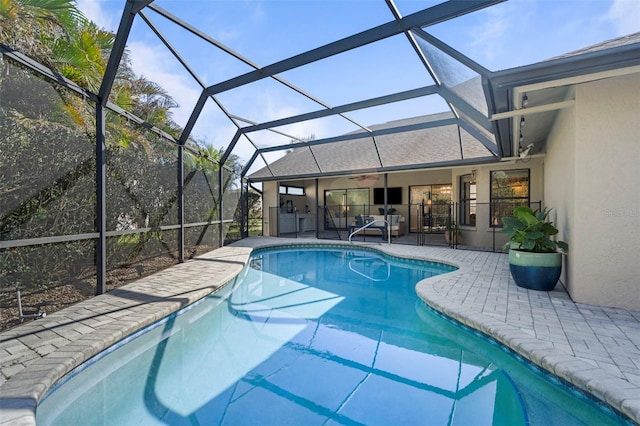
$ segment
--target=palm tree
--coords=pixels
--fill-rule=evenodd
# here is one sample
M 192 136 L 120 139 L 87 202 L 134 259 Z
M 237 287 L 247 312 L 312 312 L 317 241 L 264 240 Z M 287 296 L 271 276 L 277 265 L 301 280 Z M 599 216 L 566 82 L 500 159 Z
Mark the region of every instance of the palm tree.
M 170 133 L 177 135 L 180 133 L 177 125 L 173 122 L 171 109 L 178 107 L 178 105 L 165 89 L 157 83 L 151 81 L 143 77 L 137 77 L 129 81 L 132 98 L 132 107 L 131 112 L 146 121 Z
M 79 24 L 86 23 L 86 19 L 73 0 L 0 0 L 0 39 L 11 47 L 45 64 L 50 64 L 49 60 L 55 40 L 62 38 L 68 39 L 72 38 Z
M 232 154 L 227 158 L 222 176 L 222 183 L 218 182 L 218 173 L 220 169 L 220 162 L 225 152 L 223 149 L 217 149 L 200 141 L 190 140 L 188 144 L 202 155 L 185 155 L 185 168 L 187 172 L 184 181 L 185 192 L 190 185 L 194 187 L 190 190 L 194 194 L 190 198 L 190 202 L 200 206 L 191 206 L 190 210 L 197 211 L 201 214 L 206 214 L 206 221 L 212 221 L 221 218 L 219 211 L 219 189 L 221 184 L 222 194 L 227 194 L 231 191 L 238 191 L 238 178 L 243 167 L 238 156 Z M 204 226 L 193 244 L 192 250 L 188 255 L 193 257 L 204 240 L 209 226 Z M 224 211 L 231 214 L 236 210 L 236 206 L 227 206 Z M 200 174 L 201 179 L 194 179 Z
M 0 38 L 1 42 L 54 69 L 67 78 L 90 91 L 98 92 L 115 38 L 114 34 L 98 28 L 95 24 L 87 21 L 72 0 L 0 0 Z M 121 161 L 112 161 L 109 165 L 110 180 L 116 185 L 120 185 L 124 205 L 139 211 L 130 213 L 146 218 L 147 226 L 159 226 L 176 206 L 177 198 L 172 194 L 158 194 L 153 209 L 147 209 L 148 201 L 136 191 L 132 168 L 141 167 L 140 174 L 150 173 L 175 159 L 175 147 L 157 140 L 157 136 L 115 114 L 107 113 L 107 141 L 112 153 L 111 158 L 118 158 L 122 149 Z M 178 105 L 160 85 L 138 76 L 132 70 L 128 54 L 125 50 L 110 97 L 112 102 L 171 134 L 180 135 L 180 127 L 172 120 L 171 109 Z M 27 200 L 21 200 L 9 214 L 0 216 L 0 230 L 18 229 L 42 211 L 46 211 L 82 180 L 93 173 L 93 162 L 88 160 L 68 167 L 69 172 Z M 205 185 L 198 188 L 198 193 L 203 195 L 203 203 L 213 207 L 205 213 L 210 221 L 218 215 L 218 178 L 219 162 L 224 152 L 212 147 L 201 147 L 204 157 L 196 157 L 186 165 L 188 171 L 184 184 L 189 185 L 193 177 L 202 172 Z M 95 133 L 93 113 L 89 103 L 54 84 L 70 117 L 87 134 Z M 237 156 L 232 156 L 226 161 L 235 173 L 225 173 L 221 184 L 224 191 L 233 190 L 241 167 Z M 48 126 L 45 120 L 33 121 L 44 132 L 48 129 L 57 129 L 55 122 Z M 143 249 L 147 237 L 143 237 L 132 251 L 132 259 Z M 39 120 L 36 116 L 28 120 Z M 50 213 L 57 215 L 54 208 Z
M 185 167 L 189 172 L 185 178 L 185 186 L 187 186 L 193 175 L 199 172 L 203 173 L 208 182 L 207 175 L 217 179 L 217 174 L 220 168 L 219 164 L 224 154 L 224 149 L 217 149 L 209 145 L 205 145 L 201 142 L 197 141 L 190 141 L 192 145 L 200 152 L 200 156 L 195 156 L 189 155 L 185 157 Z M 225 166 L 233 172 L 230 173 L 226 170 L 223 176 L 222 188 L 223 192 L 236 187 L 236 178 L 239 176 L 243 166 L 240 162 L 238 155 L 231 154 L 226 161 Z M 216 205 L 218 195 L 216 189 L 218 185 L 209 185 L 209 190 Z
M 100 29 L 92 22 L 84 22 L 71 37 L 59 39 L 54 42 L 51 61 L 62 75 L 96 94 L 99 90 L 108 60 L 108 56 L 112 48 L 115 38 L 113 33 Z

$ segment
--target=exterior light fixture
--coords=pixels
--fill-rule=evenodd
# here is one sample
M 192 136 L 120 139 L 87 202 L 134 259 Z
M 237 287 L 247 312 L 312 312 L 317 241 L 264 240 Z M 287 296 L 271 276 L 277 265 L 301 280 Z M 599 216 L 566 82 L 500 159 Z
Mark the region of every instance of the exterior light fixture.
M 528 97 L 526 93 L 525 93 L 522 98 L 522 108 L 527 107 L 528 103 Z
M 520 127 L 524 127 L 525 125 L 525 117 L 521 117 L 520 123 Z
M 520 148 L 519 156 L 521 159 L 525 159 L 528 155 L 529 157 L 530 151 L 534 148 L 534 144 L 530 144 L 525 147 L 527 148 Z

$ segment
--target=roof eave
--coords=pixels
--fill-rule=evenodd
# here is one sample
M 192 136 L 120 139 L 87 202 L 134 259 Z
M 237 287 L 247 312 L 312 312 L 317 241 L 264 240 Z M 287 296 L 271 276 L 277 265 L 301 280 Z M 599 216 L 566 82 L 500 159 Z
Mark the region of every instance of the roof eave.
M 640 42 L 613 48 L 553 59 L 525 66 L 494 72 L 489 76 L 494 88 L 513 87 L 567 78 L 640 65 Z
M 362 174 L 381 173 L 405 171 L 420 170 L 439 168 L 455 167 L 494 163 L 500 161 L 500 158 L 492 156 L 453 160 L 440 162 L 416 164 L 412 164 L 399 166 L 342 171 L 303 174 L 261 177 L 248 177 L 249 182 L 258 182 L 277 181 L 292 180 L 309 179 L 344 176 L 348 176 L 356 174 Z
M 514 68 L 491 73 L 486 82 L 491 103 L 490 108 L 491 114 L 495 114 L 507 112 L 516 108 L 512 101 L 512 93 L 514 88 L 564 80 L 568 82 L 573 78 L 592 75 L 596 75 L 621 69 L 640 66 L 640 42 L 622 46 L 570 56 L 557 58 L 521 67 Z M 511 131 L 511 117 L 494 121 L 494 129 L 500 153 L 503 157 L 513 156 L 513 135 Z

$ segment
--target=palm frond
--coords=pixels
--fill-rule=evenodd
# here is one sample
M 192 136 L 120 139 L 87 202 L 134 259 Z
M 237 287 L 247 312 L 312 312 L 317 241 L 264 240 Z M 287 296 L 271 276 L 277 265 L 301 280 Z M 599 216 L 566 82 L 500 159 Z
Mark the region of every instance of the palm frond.
M 13 20 L 17 18 L 18 11 L 19 9 L 17 4 L 12 0 L 0 0 L 0 18 L 9 20 Z
M 83 13 L 79 10 L 73 0 L 13 0 L 17 3 L 36 12 L 36 16 L 43 18 L 53 17 L 57 22 L 68 34 L 72 34 L 78 26 L 86 22 L 86 18 Z

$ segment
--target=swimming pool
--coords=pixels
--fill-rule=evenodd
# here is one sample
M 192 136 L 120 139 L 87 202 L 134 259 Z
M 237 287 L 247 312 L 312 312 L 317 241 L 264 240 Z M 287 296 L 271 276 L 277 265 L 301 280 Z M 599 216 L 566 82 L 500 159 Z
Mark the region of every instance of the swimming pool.
M 224 290 L 138 334 L 79 369 L 52 390 L 39 405 L 37 424 L 331 424 L 619 424 L 619 420 L 589 401 L 551 383 L 528 369 L 499 347 L 437 315 L 419 301 L 413 288 L 419 280 L 455 269 L 446 265 L 392 258 L 371 250 L 315 249 L 257 250 L 239 278 Z

